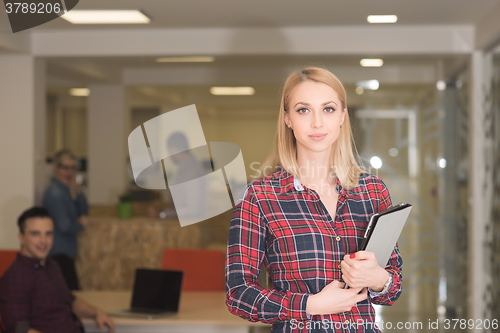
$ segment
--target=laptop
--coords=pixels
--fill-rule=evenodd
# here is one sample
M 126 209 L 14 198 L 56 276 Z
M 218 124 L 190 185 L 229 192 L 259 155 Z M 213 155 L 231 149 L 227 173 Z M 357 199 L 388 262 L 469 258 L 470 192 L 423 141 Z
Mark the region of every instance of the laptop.
M 148 269 L 136 268 L 131 306 L 131 308 L 108 313 L 113 316 L 130 317 L 137 317 L 151 319 L 169 316 L 177 313 L 179 308 L 180 299 L 183 277 L 183 271 L 177 271 L 154 269 Z

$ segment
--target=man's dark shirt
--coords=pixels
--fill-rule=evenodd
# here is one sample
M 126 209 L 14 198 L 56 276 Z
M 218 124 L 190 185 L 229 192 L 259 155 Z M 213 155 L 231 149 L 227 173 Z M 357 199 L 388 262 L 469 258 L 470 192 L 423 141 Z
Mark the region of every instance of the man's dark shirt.
M 19 254 L 15 261 L 0 280 L 0 313 L 7 333 L 13 333 L 17 331 L 26 331 L 29 327 L 45 333 L 66 333 L 79 332 L 80 322 L 74 319 L 72 311 L 72 303 L 75 298 L 70 292 L 57 263 L 49 258 L 43 266 L 39 260 Z

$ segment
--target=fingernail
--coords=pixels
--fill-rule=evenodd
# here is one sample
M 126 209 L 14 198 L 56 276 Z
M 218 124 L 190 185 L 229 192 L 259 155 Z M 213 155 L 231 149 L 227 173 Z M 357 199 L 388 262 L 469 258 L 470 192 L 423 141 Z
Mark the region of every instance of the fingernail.
M 357 254 L 353 253 L 351 255 L 350 253 L 350 258 L 353 259 L 357 256 L 355 255 Z

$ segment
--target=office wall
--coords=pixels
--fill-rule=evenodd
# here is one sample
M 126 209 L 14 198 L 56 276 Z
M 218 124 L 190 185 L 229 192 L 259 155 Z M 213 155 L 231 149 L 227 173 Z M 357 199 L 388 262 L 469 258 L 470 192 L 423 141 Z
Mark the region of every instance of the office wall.
M 38 67 L 44 66 L 29 55 L 16 55 L 14 56 L 0 56 L 0 107 L 2 118 L 0 125 L 0 155 L 2 159 L 0 166 L 0 248 L 18 248 L 16 220 L 22 211 L 34 203 L 36 179 L 35 170 L 39 166 L 40 158 L 44 155 L 43 146 L 35 143 L 38 132 L 37 126 L 43 122 L 43 115 L 36 113 L 43 113 L 43 95 L 39 93 L 45 89 L 43 83 L 36 79 Z
M 271 151 L 272 146 L 276 130 L 276 126 L 278 110 L 264 110 L 270 115 L 262 116 L 263 110 L 256 111 L 257 115 L 253 115 L 252 111 L 247 111 L 243 115 L 235 109 L 236 116 L 221 115 L 217 117 L 201 117 L 202 125 L 208 142 L 231 142 L 236 144 L 241 148 L 246 168 L 248 178 L 258 175 L 255 170 L 259 167 Z

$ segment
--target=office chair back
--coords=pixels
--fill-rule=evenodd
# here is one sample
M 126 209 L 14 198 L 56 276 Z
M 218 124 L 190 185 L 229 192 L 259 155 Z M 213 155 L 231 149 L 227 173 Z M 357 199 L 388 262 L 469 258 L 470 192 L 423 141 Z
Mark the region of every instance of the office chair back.
M 225 291 L 225 252 L 218 250 L 196 249 L 165 249 L 163 253 L 162 264 L 162 269 L 175 270 L 180 270 L 184 271 L 183 291 Z
M 17 256 L 18 250 L 0 250 L 0 277 L 2 277 L 5 272 L 11 265 L 15 260 Z
M 17 256 L 18 250 L 0 250 L 0 278 L 2 277 L 5 272 L 11 265 L 13 263 Z M 1 314 L 0 315 L 0 333 L 5 331 L 4 330 L 4 329 L 2 321 Z

